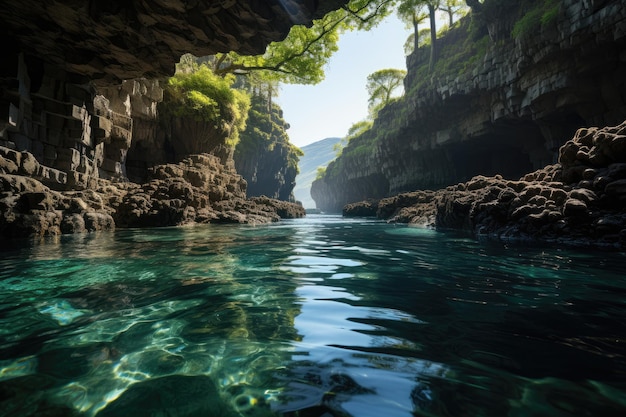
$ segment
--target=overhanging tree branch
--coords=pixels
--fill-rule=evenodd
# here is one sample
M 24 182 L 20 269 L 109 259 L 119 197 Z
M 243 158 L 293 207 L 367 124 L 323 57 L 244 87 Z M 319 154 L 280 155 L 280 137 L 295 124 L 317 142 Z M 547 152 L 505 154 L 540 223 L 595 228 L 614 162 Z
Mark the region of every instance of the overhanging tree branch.
M 285 68 L 289 63 L 296 59 L 304 56 L 326 36 L 327 36 L 337 29 L 341 23 L 345 21 L 346 17 L 345 15 L 339 18 L 321 26 L 321 31 L 314 37 L 308 40 L 299 50 L 295 50 L 291 53 L 283 57 L 280 61 L 271 64 L 255 65 L 250 65 L 243 63 L 232 62 L 222 67 L 227 55 L 223 55 L 214 68 L 214 72 L 218 75 L 222 75 L 230 73 L 245 73 L 255 71 L 264 70 L 293 75 L 296 71 Z
M 384 0 L 377 4 L 373 12 L 368 15 L 364 16 L 359 15 L 365 10 L 367 10 L 372 3 L 370 0 L 363 5 L 355 10 L 350 9 L 350 3 L 343 6 L 342 5 L 342 9 L 347 12 L 350 16 L 354 18 L 358 21 L 363 25 L 367 23 L 376 18 L 380 17 L 381 12 L 386 6 L 395 4 L 396 0 Z

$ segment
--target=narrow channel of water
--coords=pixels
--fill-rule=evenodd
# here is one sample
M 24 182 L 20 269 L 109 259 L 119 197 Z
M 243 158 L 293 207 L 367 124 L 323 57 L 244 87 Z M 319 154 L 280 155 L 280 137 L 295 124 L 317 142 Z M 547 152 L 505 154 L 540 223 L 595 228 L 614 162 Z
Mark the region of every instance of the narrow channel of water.
M 462 236 L 365 220 L 314 215 L 267 226 L 206 226 L 118 231 L 110 233 L 69 236 L 36 244 L 20 242 L 0 242 L 0 416 L 283 416 L 287 417 L 504 416 L 626 416 L 626 257 L 623 253 L 479 242 Z

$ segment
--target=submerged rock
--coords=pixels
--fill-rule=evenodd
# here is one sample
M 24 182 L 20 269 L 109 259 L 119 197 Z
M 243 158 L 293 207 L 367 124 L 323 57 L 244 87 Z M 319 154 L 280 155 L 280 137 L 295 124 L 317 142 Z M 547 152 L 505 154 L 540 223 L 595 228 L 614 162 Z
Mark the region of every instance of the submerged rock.
M 151 379 L 131 385 L 121 396 L 98 413 L 98 417 L 116 417 L 121 416 L 152 417 L 172 415 L 183 416 L 211 416 L 236 417 L 236 413 L 226 402 L 222 401 L 215 385 L 209 377 L 203 376 L 190 376 L 173 375 L 164 377 Z

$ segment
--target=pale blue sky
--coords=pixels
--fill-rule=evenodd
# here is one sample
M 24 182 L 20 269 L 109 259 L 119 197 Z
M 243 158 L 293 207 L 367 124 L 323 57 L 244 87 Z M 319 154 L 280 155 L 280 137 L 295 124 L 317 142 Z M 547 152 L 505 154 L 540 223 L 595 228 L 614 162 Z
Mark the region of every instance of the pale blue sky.
M 403 48 L 405 41 L 411 32 L 393 14 L 371 31 L 347 32 L 340 36 L 339 49 L 331 58 L 325 70 L 326 78 L 319 84 L 311 86 L 297 85 L 282 85 L 277 101 L 283 110 L 285 119 L 291 126 L 288 132 L 291 142 L 299 147 L 330 137 L 344 137 L 351 126 L 367 117 L 368 94 L 366 88 L 366 77 L 377 70 L 388 68 L 407 69 Z

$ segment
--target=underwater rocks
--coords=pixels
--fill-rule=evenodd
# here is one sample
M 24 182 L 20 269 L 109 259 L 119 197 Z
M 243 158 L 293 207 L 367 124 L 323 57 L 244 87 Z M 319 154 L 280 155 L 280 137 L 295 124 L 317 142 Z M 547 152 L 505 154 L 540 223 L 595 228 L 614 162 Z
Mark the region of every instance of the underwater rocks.
M 245 199 L 246 183 L 236 172 L 231 160 L 224 164 L 220 158 L 212 154 L 192 155 L 179 163 L 160 165 L 150 169 L 150 178 L 146 183 L 116 182 L 101 179 L 83 178 L 84 190 L 65 191 L 67 178 L 64 173 L 54 176 L 51 169 L 39 164 L 31 154 L 0 147 L 0 236 L 15 237 L 55 235 L 105 230 L 112 230 L 116 227 L 148 227 L 171 226 L 196 223 L 270 223 L 285 218 L 304 217 L 304 208 L 296 204 L 277 201 L 267 198 Z
M 560 148 L 559 163 L 528 174 L 518 180 L 508 180 L 499 175 L 493 177 L 477 176 L 466 182 L 435 191 L 418 191 L 380 200 L 374 203 L 370 201 L 348 205 L 344 209 L 344 216 L 356 215 L 366 206 L 371 213 L 374 207 L 376 216 L 387 220 L 443 229 L 465 230 L 480 236 L 486 236 L 506 240 L 536 240 L 606 248 L 626 248 L 626 123 L 613 127 L 579 129 L 573 138 Z
M 225 402 L 220 399 L 216 386 L 208 376 L 192 376 L 172 375 L 163 377 L 151 379 L 131 385 L 122 395 L 97 414 L 102 417 L 127 415 L 152 417 L 169 415 L 196 416 L 204 415 L 209 416 L 236 416 L 235 411 Z

